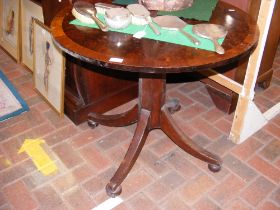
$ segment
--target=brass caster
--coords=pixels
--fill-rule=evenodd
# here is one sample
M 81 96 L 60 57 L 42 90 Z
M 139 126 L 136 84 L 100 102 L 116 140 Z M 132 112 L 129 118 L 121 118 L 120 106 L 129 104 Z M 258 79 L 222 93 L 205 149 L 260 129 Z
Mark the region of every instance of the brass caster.
M 88 126 L 92 128 L 93 129 L 95 128 L 100 124 L 89 119 L 88 121 L 87 119 Z
M 216 165 L 218 164 L 208 164 L 208 169 L 213 172 L 215 173 L 220 171 L 221 169 L 221 165 L 220 164 Z
M 119 195 L 121 194 L 122 190 L 122 189 L 121 185 L 117 186 L 116 189 L 113 189 L 112 185 L 111 187 L 111 183 L 108 183 L 106 186 L 106 192 L 108 196 L 114 198 Z
M 171 115 L 172 114 L 173 114 L 181 109 L 181 107 L 179 99 L 175 99 L 177 98 L 169 100 L 166 104 L 167 109 Z

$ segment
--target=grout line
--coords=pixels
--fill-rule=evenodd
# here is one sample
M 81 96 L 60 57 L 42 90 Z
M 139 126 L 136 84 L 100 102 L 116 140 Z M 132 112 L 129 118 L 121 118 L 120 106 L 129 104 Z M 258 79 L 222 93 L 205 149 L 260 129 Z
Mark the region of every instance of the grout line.
M 279 114 L 280 114 L 280 102 L 278 103 L 272 107 L 264 113 L 262 114 L 264 115 L 265 119 L 270 120 L 271 120 Z

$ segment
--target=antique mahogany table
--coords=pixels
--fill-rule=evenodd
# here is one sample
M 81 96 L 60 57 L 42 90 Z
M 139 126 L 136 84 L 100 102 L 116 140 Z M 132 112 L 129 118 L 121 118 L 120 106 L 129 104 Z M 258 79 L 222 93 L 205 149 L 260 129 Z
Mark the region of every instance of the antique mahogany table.
M 166 77 L 167 73 L 173 73 L 192 72 L 210 68 L 218 67 L 248 57 L 255 47 L 258 39 L 258 29 L 256 24 L 247 14 L 236 8 L 226 3 L 219 2 L 209 22 L 223 25 L 229 30 L 223 45 L 226 53 L 223 55 L 219 55 L 213 52 L 157 41 L 146 39 L 138 39 L 134 38 L 130 35 L 114 32 L 102 32 L 102 30 L 72 25 L 68 22 L 74 19 L 71 13 L 71 6 L 67 7 L 60 11 L 51 23 L 51 31 L 55 42 L 64 52 L 82 60 L 98 66 L 104 67 L 104 71 L 109 68 L 124 74 L 127 72 L 135 72 L 139 73 L 139 90 L 138 103 L 132 109 L 120 114 L 114 115 L 103 115 L 96 113 L 91 113 L 88 118 L 100 124 L 110 126 L 125 126 L 136 122 L 137 126 L 133 137 L 124 159 L 106 187 L 107 194 L 113 198 L 121 193 L 121 184 L 128 174 L 138 157 L 144 145 L 149 132 L 153 129 L 160 129 L 177 145 L 186 152 L 197 158 L 208 163 L 208 167 L 211 171 L 216 172 L 220 170 L 222 161 L 219 157 L 200 147 L 182 132 L 170 114 L 166 102 Z M 124 60 L 121 63 L 110 61 L 111 58 L 120 58 Z

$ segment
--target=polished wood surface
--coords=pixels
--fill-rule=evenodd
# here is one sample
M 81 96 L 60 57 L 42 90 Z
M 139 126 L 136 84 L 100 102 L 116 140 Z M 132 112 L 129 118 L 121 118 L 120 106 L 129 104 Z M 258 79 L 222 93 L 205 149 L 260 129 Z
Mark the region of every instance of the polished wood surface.
M 243 57 L 248 56 L 254 47 L 257 41 L 256 25 L 247 14 L 236 8 L 235 12 L 228 11 L 227 3 L 219 2 L 214 12 L 210 22 L 226 26 L 229 32 L 223 44 L 226 51 L 225 55 L 218 55 L 212 52 L 190 48 L 183 46 L 161 42 L 156 42 L 152 40 L 146 39 L 137 40 L 130 35 L 125 35 L 120 33 L 114 32 L 103 33 L 96 29 L 76 26 L 68 23 L 74 18 L 71 13 L 71 7 L 64 8 L 56 17 L 51 26 L 54 38 L 58 45 L 66 52 L 75 57 L 87 62 L 93 63 L 97 65 L 120 70 L 128 71 L 152 73 L 174 73 L 198 70 L 220 66 L 230 62 L 236 61 Z M 123 63 L 108 62 L 111 57 L 124 58 Z
M 145 39 L 138 40 L 129 35 L 113 32 L 103 32 L 97 29 L 76 26 L 68 24 L 73 18 L 71 11 L 71 7 L 64 8 L 55 18 L 52 22 L 51 27 L 52 33 L 55 41 L 64 51 L 72 56 L 95 65 L 110 68 L 114 71 L 119 73 L 128 72 L 134 72 L 139 73 L 138 99 L 138 103 L 129 110 L 123 113 L 114 115 L 103 115 L 92 113 L 89 117 L 92 122 L 100 123 L 109 126 L 122 126 L 131 124 L 137 122 L 136 129 L 128 149 L 124 158 L 116 172 L 106 187 L 106 191 L 109 196 L 114 197 L 120 194 L 122 190 L 121 185 L 135 163 L 144 145 L 150 131 L 154 129 L 160 129 L 178 146 L 186 152 L 199 159 L 208 163 L 208 168 L 214 172 L 218 172 L 221 168 L 222 162 L 220 158 L 204 149 L 191 140 L 176 124 L 169 111 L 175 109 L 176 103 L 166 103 L 166 79 L 167 73 L 173 73 L 192 72 L 209 68 L 217 67 L 236 62 L 248 56 L 256 46 L 258 38 L 258 30 L 256 25 L 247 14 L 237 9 L 233 12 L 227 9 L 232 7 L 220 2 L 214 12 L 211 22 L 221 24 L 227 27 L 229 32 L 223 44 L 226 51 L 225 55 L 219 55 L 213 52 L 186 47 L 178 45 Z M 111 57 L 124 59 L 122 63 L 115 63 L 110 61 Z

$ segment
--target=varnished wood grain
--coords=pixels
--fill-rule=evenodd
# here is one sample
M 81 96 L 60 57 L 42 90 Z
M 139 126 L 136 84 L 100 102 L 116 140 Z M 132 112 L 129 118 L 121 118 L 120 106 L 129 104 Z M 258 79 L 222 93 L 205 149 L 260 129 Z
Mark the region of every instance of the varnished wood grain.
M 119 70 L 152 73 L 159 72 L 171 73 L 180 72 L 185 72 L 220 66 L 230 62 L 233 62 L 251 53 L 257 43 L 258 31 L 256 24 L 246 13 L 235 7 L 235 12 L 227 10 L 234 8 L 226 3 L 219 2 L 214 12 L 210 22 L 226 26 L 229 32 L 223 44 L 226 51 L 225 55 L 217 55 L 216 53 L 183 46 L 145 39 L 138 40 L 129 35 L 113 32 L 103 32 L 97 29 L 70 25 L 68 22 L 74 19 L 71 13 L 71 6 L 66 7 L 57 15 L 52 23 L 51 28 L 55 42 L 69 54 L 84 61 Z M 124 60 L 121 64 L 109 62 L 110 57 L 124 58 Z

